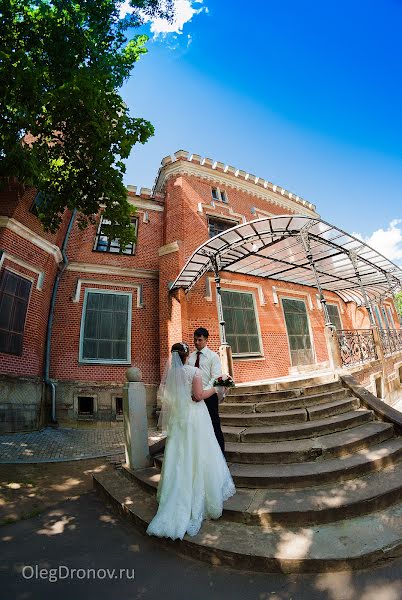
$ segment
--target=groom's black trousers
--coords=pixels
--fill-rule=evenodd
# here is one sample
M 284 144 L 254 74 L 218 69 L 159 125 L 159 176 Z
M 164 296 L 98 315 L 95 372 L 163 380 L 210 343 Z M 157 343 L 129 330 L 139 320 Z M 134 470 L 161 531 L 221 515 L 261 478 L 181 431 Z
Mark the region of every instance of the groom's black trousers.
M 216 393 L 205 400 L 205 403 L 208 409 L 212 423 L 216 438 L 222 451 L 225 457 L 225 446 L 224 437 L 221 428 L 219 413 L 219 401 Z

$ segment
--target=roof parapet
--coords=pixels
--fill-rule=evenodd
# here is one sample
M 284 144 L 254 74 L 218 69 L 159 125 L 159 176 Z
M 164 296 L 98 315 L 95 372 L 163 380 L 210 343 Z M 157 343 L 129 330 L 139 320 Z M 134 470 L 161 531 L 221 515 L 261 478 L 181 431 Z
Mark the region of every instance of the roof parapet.
M 161 170 L 165 167 L 179 160 L 185 161 L 231 175 L 235 177 L 279 194 L 302 206 L 306 207 L 315 212 L 316 206 L 293 193 L 271 182 L 242 170 L 207 157 L 202 158 L 200 154 L 191 154 L 185 150 L 177 150 L 173 156 L 169 155 L 163 158 L 161 162 L 161 168 L 156 181 L 158 181 Z

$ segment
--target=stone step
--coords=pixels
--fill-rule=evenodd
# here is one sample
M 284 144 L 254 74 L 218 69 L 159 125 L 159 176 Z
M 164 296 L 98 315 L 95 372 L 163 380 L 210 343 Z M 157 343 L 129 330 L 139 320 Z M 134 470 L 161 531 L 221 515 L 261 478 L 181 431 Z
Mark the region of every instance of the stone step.
M 284 526 L 305 525 L 333 522 L 367 514 L 387 508 L 402 500 L 402 462 L 398 462 L 390 467 L 358 478 L 323 486 L 310 488 L 277 490 L 273 489 L 239 489 L 236 494 L 225 502 L 223 515 L 225 519 L 252 525 L 270 526 L 277 523 Z
M 342 414 L 322 419 L 294 424 L 290 423 L 282 425 L 262 426 L 249 427 L 247 426 L 223 426 L 222 430 L 226 441 L 243 442 L 269 442 L 301 439 L 329 434 L 349 429 L 373 420 L 374 416 L 373 411 L 362 409 L 359 409 Z
M 251 525 L 270 525 L 274 524 L 291 525 L 299 525 L 325 523 L 357 516 L 384 509 L 401 500 L 402 496 L 402 461 L 359 478 L 317 487 L 282 489 L 238 488 L 236 495 L 228 499 L 224 504 L 223 518 Z M 123 464 L 123 473 L 146 489 L 155 493 L 160 479 L 160 467 L 152 467 L 132 472 Z
M 374 421 L 337 433 L 307 439 L 269 443 L 226 442 L 225 450 L 228 462 L 265 464 L 270 463 L 296 463 L 315 460 L 320 457 L 324 458 L 344 456 L 363 448 L 367 448 L 371 445 L 384 441 L 392 437 L 394 429 L 392 424 L 377 421 Z
M 320 375 L 310 377 L 305 377 L 289 378 L 273 381 L 249 383 L 245 384 L 240 383 L 236 387 L 229 390 L 230 395 L 235 395 L 245 393 L 277 392 L 284 391 L 305 389 L 309 389 L 313 387 L 321 387 L 336 385 L 342 385 L 342 383 L 337 375 L 331 373 Z
M 320 572 L 365 567 L 398 554 L 402 551 L 402 504 L 397 504 L 380 512 L 353 518 L 341 523 L 337 522 L 312 526 L 304 523 L 301 527 L 253 526 L 221 519 L 214 521 L 205 521 L 199 533 L 193 537 L 185 536 L 181 542 L 155 538 L 155 544 L 164 544 L 184 556 L 191 556 L 211 563 L 234 568 L 262 572 Z M 129 480 L 116 470 L 93 474 L 94 487 L 117 513 L 124 516 L 143 533 L 156 512 L 157 506 L 155 495 L 144 489 L 136 481 Z
M 290 398 L 295 398 L 301 395 L 315 395 L 329 393 L 340 389 L 344 389 L 341 380 L 338 380 L 327 383 L 304 387 L 301 381 L 294 382 L 294 387 L 282 388 L 277 389 L 276 387 L 256 385 L 244 386 L 237 386 L 234 388 L 230 388 L 226 397 L 229 402 L 236 402 L 238 397 L 258 396 L 256 397 L 267 396 L 267 401 L 272 400 L 284 400 Z
M 314 420 L 332 416 L 344 413 L 349 411 L 356 410 L 360 407 L 360 403 L 359 399 L 353 396 L 350 396 L 345 399 L 341 400 L 333 401 L 323 404 L 316 406 L 311 407 L 307 407 L 308 420 L 312 421 Z
M 396 438 L 381 443 L 368 449 L 361 450 L 350 456 L 319 461 L 289 464 L 260 464 L 230 463 L 230 470 L 236 487 L 281 489 L 286 488 L 297 488 L 320 485 L 330 482 L 341 482 L 394 464 L 402 457 L 402 438 Z
M 238 413 L 226 414 L 221 415 L 221 424 L 231 426 L 245 426 L 268 425 L 279 423 L 305 422 L 311 420 L 315 420 L 340 414 L 358 409 L 360 405 L 360 401 L 356 398 L 351 396 L 345 399 L 336 401 L 305 409 L 299 409 L 277 412 Z
M 231 397 L 227 398 L 220 404 L 219 409 L 220 413 L 223 414 L 237 412 L 241 413 L 258 412 L 283 411 L 306 407 L 342 399 L 350 396 L 350 391 L 345 388 L 325 393 L 314 395 L 305 396 L 301 395 L 296 397 L 283 400 L 272 400 L 269 398 L 266 400 L 267 395 L 261 395 L 261 399 L 259 396 L 251 395 L 242 402 L 242 397 L 238 397 L 235 402 L 231 402 Z
M 232 414 L 222 414 L 220 418 L 222 426 L 242 426 L 269 425 L 279 423 L 302 423 L 308 420 L 306 409 L 295 409 L 293 410 L 279 412 L 257 413 L 240 414 L 236 413 Z

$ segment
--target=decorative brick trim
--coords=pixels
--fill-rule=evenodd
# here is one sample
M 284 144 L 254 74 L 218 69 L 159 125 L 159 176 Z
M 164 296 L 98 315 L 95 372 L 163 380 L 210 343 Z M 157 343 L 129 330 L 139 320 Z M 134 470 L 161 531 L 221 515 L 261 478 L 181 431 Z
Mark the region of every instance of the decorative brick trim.
M 266 303 L 263 291 L 262 285 L 255 283 L 239 281 L 234 279 L 221 278 L 220 282 L 222 286 L 223 285 L 233 285 L 243 287 L 250 289 L 251 288 L 255 289 L 258 293 L 259 302 L 260 306 L 265 306 Z M 211 283 L 215 281 L 213 277 L 206 277 L 206 292 L 204 298 L 208 301 L 212 301 L 212 292 Z
M 9 218 L 4 216 L 0 216 L 0 227 L 4 227 L 12 231 L 24 239 L 32 243 L 54 257 L 55 261 L 58 263 L 62 261 L 62 255 L 59 247 L 49 242 L 13 218 Z
M 175 242 L 170 243 L 159 248 L 158 252 L 159 256 L 163 256 L 171 253 L 176 252 L 179 250 L 179 245 L 178 241 L 173 241 Z
M 116 287 L 121 287 L 135 289 L 137 290 L 137 308 L 144 308 L 143 299 L 142 286 L 141 284 L 137 284 L 122 282 L 88 279 L 84 279 L 78 278 L 77 280 L 75 292 L 72 301 L 77 304 L 80 301 L 81 289 L 83 285 L 94 285 Z
M 205 158 L 199 163 L 197 157 L 193 162 L 192 157 L 187 158 L 188 153 L 182 151 L 172 160 L 170 156 L 163 159 L 154 188 L 154 192 L 161 192 L 166 182 L 170 177 L 184 174 L 217 183 L 243 191 L 287 209 L 296 214 L 304 214 L 317 217 L 318 215 L 313 204 L 286 190 L 265 180 L 224 164 L 223 171 L 220 167 L 221 163 Z
M 42 291 L 44 282 L 45 272 L 34 267 L 29 263 L 9 253 L 4 251 L 0 251 L 0 269 L 1 269 L 5 259 L 24 268 L 36 274 L 37 275 L 36 290 Z
M 88 273 L 112 275 L 126 276 L 131 278 L 154 279 L 158 279 L 159 275 L 158 271 L 135 268 L 123 267 L 117 267 L 112 265 L 70 262 L 66 270 L 82 273 Z

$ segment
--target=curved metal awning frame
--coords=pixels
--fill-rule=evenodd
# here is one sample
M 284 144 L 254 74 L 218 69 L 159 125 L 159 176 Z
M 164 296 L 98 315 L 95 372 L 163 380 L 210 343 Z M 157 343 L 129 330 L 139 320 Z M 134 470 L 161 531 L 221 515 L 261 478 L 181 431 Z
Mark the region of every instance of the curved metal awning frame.
M 402 269 L 359 239 L 322 220 L 301 215 L 281 215 L 272 217 L 265 217 L 237 225 L 209 239 L 195 250 L 172 285 L 170 289 L 183 288 L 188 293 L 205 273 L 218 269 L 225 272 L 252 276 L 316 287 L 316 279 L 306 253 L 306 240 L 323 290 L 334 292 L 346 302 L 354 301 L 359 305 L 367 304 L 363 295 L 366 294 L 370 304 L 379 302 L 402 289 Z

